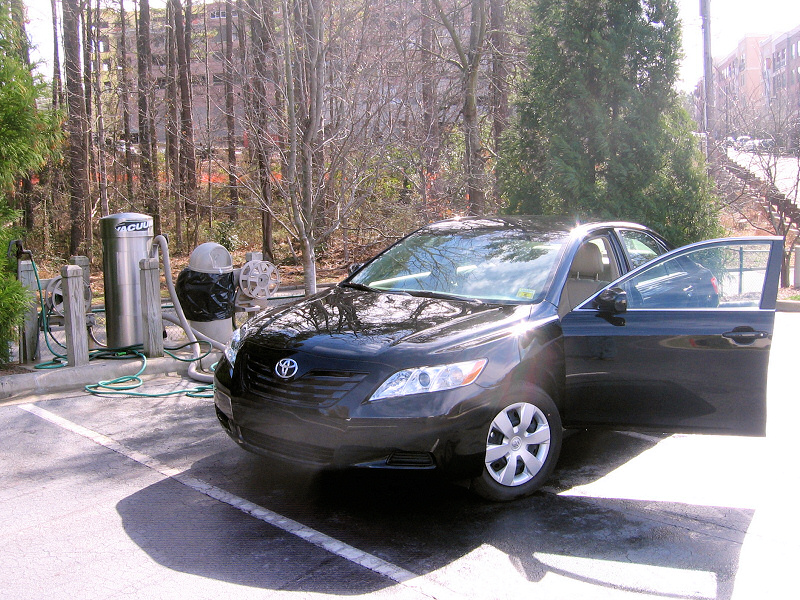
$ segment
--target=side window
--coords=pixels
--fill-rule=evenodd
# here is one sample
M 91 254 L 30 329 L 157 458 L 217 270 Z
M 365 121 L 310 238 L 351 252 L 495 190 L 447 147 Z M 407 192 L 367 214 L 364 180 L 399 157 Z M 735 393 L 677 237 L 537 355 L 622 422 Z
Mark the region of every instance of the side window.
M 632 267 L 635 268 L 643 264 L 664 253 L 666 251 L 657 240 L 646 232 L 633 230 L 617 230 L 624 244 L 626 254 Z
M 622 283 L 621 287 L 628 294 L 628 307 L 634 309 L 717 308 L 756 308 L 760 306 L 770 253 L 770 242 L 749 242 L 741 244 L 727 244 L 701 248 L 677 255 L 660 262 Z

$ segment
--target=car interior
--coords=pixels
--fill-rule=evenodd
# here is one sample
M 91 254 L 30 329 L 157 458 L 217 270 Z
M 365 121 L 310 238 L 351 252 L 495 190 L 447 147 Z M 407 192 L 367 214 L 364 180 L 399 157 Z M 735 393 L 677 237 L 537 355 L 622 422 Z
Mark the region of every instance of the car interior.
M 564 287 L 559 301 L 558 314 L 562 317 L 605 286 L 618 277 L 618 270 L 612 260 L 607 240 L 601 237 L 584 242 L 579 248 L 570 268 L 569 277 Z

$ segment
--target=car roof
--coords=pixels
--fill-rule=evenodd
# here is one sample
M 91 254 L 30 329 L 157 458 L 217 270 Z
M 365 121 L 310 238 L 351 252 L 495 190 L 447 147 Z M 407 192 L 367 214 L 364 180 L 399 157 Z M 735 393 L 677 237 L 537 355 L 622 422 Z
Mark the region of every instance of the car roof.
M 604 221 L 583 223 L 573 218 L 562 216 L 486 216 L 484 217 L 460 217 L 432 223 L 420 229 L 419 232 L 438 233 L 453 233 L 463 231 L 487 231 L 505 229 L 518 229 L 525 232 L 545 234 L 549 237 L 572 236 L 583 237 L 599 230 L 622 228 L 642 230 L 649 229 L 639 224 L 622 221 Z

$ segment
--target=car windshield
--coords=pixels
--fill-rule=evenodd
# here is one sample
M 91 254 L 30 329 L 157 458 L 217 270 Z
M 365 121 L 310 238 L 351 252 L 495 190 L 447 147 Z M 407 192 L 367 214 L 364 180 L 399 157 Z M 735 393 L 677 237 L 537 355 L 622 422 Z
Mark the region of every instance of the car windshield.
M 466 228 L 440 231 L 426 229 L 412 235 L 385 251 L 353 276 L 347 283 L 357 287 L 366 286 L 376 290 L 477 300 L 485 302 L 516 303 L 541 302 L 555 264 L 566 239 L 565 232 L 533 232 L 514 227 L 496 228 Z

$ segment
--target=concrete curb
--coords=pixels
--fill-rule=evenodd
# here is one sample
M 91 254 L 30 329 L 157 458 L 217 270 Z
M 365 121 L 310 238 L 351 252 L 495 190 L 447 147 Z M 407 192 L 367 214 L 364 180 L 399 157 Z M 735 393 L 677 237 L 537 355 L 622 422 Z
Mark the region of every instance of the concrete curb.
M 800 301 L 788 300 L 778 300 L 776 307 L 778 311 L 785 312 L 800 312 Z
M 33 370 L 29 373 L 0 376 L 0 406 L 4 401 L 29 395 L 41 395 L 80 388 L 86 385 L 109 380 L 126 375 L 135 375 L 142 367 L 142 359 L 132 358 L 128 360 L 112 360 L 106 359 L 94 361 L 88 365 L 79 367 L 66 367 L 44 370 Z M 189 363 L 180 361 L 169 357 L 147 359 L 147 367 L 142 376 L 159 375 L 169 373 L 176 373 L 184 375 L 188 372 Z

